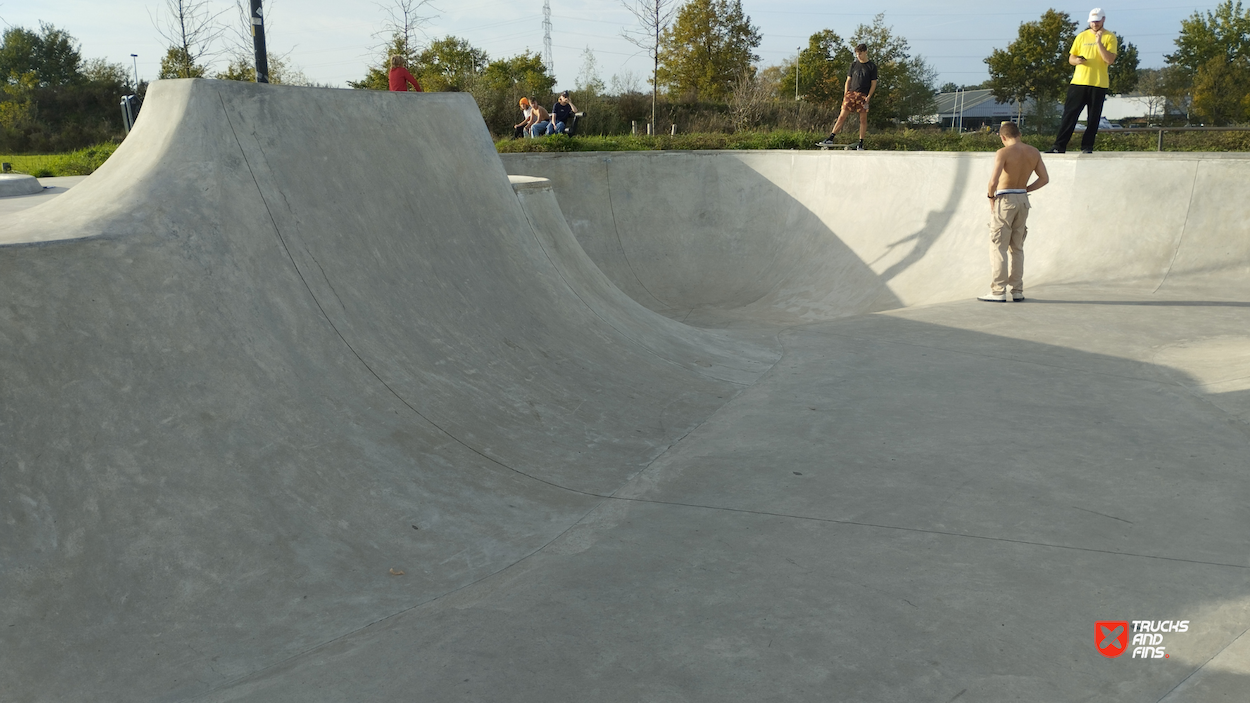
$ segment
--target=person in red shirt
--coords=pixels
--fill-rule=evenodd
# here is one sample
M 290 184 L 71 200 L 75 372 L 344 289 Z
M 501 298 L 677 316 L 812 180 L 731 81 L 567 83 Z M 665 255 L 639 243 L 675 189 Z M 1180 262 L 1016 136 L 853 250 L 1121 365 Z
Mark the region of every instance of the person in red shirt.
M 389 74 L 389 91 L 406 92 L 409 84 L 414 88 L 416 92 L 423 92 L 421 87 L 417 81 L 403 64 L 403 57 L 399 55 L 391 56 Z

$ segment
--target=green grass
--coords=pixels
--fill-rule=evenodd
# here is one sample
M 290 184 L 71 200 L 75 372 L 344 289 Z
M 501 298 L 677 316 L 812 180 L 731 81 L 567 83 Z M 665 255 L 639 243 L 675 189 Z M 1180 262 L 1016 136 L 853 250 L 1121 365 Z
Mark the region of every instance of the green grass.
M 761 149 L 817 149 L 814 143 L 826 137 L 827 133 L 779 130 L 768 132 L 749 132 L 733 134 L 689 134 L 646 136 L 577 136 L 556 135 L 535 139 L 506 139 L 496 142 L 497 152 L 502 153 L 599 151 Z M 932 130 L 901 130 L 892 132 L 869 133 L 865 141 L 866 149 L 897 151 L 994 151 L 1002 146 L 997 136 L 989 133 L 962 134 Z M 1187 133 L 1164 133 L 1164 151 L 1250 152 L 1250 132 L 1191 132 Z M 1119 134 L 1105 129 L 1098 134 L 1097 149 L 1101 151 L 1156 151 L 1156 133 Z M 1053 135 L 1031 135 L 1024 136 L 1025 142 L 1044 150 L 1052 144 Z M 854 135 L 843 133 L 839 138 L 840 144 L 854 141 Z M 1068 147 L 1079 151 L 1079 132 Z
M 709 133 L 648 136 L 577 136 L 555 135 L 537 139 L 506 139 L 495 142 L 498 153 L 600 151 L 689 150 L 811 150 L 827 133 L 776 130 L 767 132 Z M 931 130 L 901 130 L 891 132 L 869 133 L 865 146 L 871 150 L 910 151 L 994 151 L 1001 145 L 996 135 L 984 133 L 964 134 Z M 89 175 L 101 166 L 117 148 L 117 143 L 104 143 L 66 154 L 38 155 L 0 155 L 0 161 L 11 163 L 14 172 L 44 177 Z M 1164 151 L 1213 152 L 1250 152 L 1250 132 L 1192 132 L 1188 133 L 1164 133 Z M 1157 135 L 1153 133 L 1126 134 L 1105 130 L 1098 135 L 1097 148 L 1101 151 L 1156 151 Z M 1041 149 L 1049 147 L 1053 138 L 1049 135 L 1025 135 L 1024 141 Z M 853 134 L 842 134 L 839 142 L 853 142 Z M 1079 132 L 1069 146 L 1073 150 L 1079 149 Z
M 51 177 L 89 175 L 101 166 L 117 148 L 117 143 L 104 143 L 73 152 L 64 154 L 40 155 L 0 155 L 0 161 L 7 162 L 12 165 L 13 172 L 27 174 L 40 178 Z

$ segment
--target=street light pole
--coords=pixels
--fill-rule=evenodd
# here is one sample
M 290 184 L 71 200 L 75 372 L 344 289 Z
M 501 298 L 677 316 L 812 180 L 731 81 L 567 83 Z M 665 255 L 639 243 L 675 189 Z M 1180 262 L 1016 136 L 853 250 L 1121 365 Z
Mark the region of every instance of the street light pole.
M 131 55 L 134 68 L 135 81 L 134 88 L 137 95 L 139 87 L 139 79 L 137 71 L 137 54 L 132 53 Z
M 795 97 L 796 103 L 799 99 L 799 87 L 800 65 L 800 61 L 802 48 L 798 47 L 796 55 L 796 74 Z
M 269 83 L 269 72 L 265 42 L 262 7 L 262 0 L 251 0 L 251 16 L 250 20 L 254 42 L 256 74 L 256 82 L 261 83 Z

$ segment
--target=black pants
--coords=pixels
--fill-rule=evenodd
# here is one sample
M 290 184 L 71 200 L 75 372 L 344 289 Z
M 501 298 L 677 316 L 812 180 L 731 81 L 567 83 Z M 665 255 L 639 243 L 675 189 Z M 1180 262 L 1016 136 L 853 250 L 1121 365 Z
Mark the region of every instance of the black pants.
M 1055 151 L 1064 152 L 1072 136 L 1082 109 L 1087 108 L 1087 128 L 1082 137 L 1081 144 L 1082 151 L 1092 151 L 1095 141 L 1106 95 L 1108 89 L 1099 87 L 1073 84 L 1069 86 L 1059 130 L 1052 147 Z

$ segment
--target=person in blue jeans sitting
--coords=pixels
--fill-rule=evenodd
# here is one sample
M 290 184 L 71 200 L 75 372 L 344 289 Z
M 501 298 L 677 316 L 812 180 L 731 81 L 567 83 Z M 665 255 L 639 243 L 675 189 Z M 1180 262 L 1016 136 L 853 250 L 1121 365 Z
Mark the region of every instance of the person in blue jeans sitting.
M 548 134 L 564 133 L 568 125 L 572 123 L 573 116 L 578 110 L 571 102 L 567 89 L 559 95 L 551 111 L 551 124 Z
M 541 137 L 550 133 L 551 123 L 551 119 L 548 111 L 536 102 L 531 101 L 533 109 L 531 119 L 533 122 L 531 129 L 531 136 L 536 137 Z

